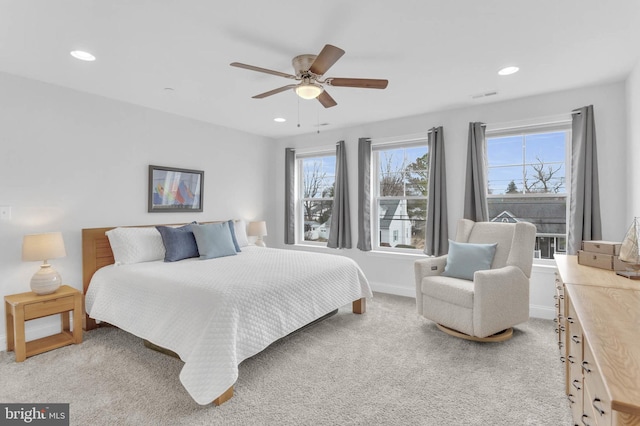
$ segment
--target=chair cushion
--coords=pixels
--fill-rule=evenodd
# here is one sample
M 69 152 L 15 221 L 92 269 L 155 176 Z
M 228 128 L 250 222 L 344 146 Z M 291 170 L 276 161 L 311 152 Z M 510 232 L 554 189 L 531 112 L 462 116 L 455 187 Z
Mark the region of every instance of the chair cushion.
M 472 281 L 455 278 L 440 276 L 429 276 L 422 279 L 421 290 L 422 294 L 440 300 L 463 307 L 473 309 L 474 291 L 474 284 Z
M 449 240 L 449 250 L 443 276 L 469 280 L 473 280 L 474 273 L 479 270 L 486 270 L 491 269 L 491 265 L 495 254 L 497 244 L 482 244 L 460 243 Z

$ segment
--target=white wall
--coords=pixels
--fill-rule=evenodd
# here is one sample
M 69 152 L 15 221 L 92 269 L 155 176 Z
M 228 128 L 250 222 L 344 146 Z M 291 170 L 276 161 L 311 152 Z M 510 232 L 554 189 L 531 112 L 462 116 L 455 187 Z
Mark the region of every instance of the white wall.
M 4 295 L 28 291 L 30 278 L 38 268 L 38 262 L 21 262 L 22 238 L 24 234 L 52 231 L 62 231 L 68 256 L 51 261 L 67 284 L 82 290 L 81 251 L 81 229 L 91 227 L 168 223 L 235 218 L 267 220 L 270 228 L 275 228 L 272 201 L 269 193 L 273 184 L 273 174 L 265 160 L 275 144 L 273 140 L 30 80 L 0 73 L 0 205 L 12 206 L 12 220 L 0 220 L 0 294 Z M 204 213 L 147 213 L 148 168 L 150 164 L 204 170 Z M 54 318 L 44 318 L 27 323 L 27 339 L 39 337 L 59 324 Z M 5 348 L 4 303 L 1 312 L 0 348 Z
M 601 206 L 603 210 L 603 239 L 621 240 L 626 229 L 626 194 L 625 168 L 626 144 L 625 83 L 610 84 L 554 93 L 521 99 L 480 105 L 473 107 L 437 112 L 312 134 L 278 140 L 278 148 L 273 158 L 276 170 L 275 205 L 277 218 L 284 215 L 284 148 L 308 149 L 315 146 L 330 146 L 341 139 L 346 141 L 349 169 L 353 247 L 357 240 L 357 142 L 359 137 L 384 138 L 423 133 L 433 126 L 444 125 L 444 135 L 447 173 L 449 236 L 455 235 L 456 220 L 463 215 L 463 202 L 468 122 L 481 121 L 489 124 L 506 123 L 570 113 L 575 108 L 594 104 L 597 133 L 601 196 Z M 353 248 L 338 253 L 352 258 L 358 262 L 375 289 L 410 296 L 415 294 L 414 286 L 413 263 L 415 256 L 387 255 L 371 252 L 365 253 Z M 535 267 L 531 285 L 531 315 L 551 318 L 553 314 L 553 275 L 548 267 Z M 283 220 L 278 220 L 276 232 L 270 232 L 271 245 L 298 249 L 283 244 Z M 392 106 L 379 105 L 372 108 L 392 108 Z
M 625 218 L 626 223 L 630 225 L 632 218 L 640 216 L 640 168 L 637 163 L 640 159 L 640 62 L 638 62 L 628 78 L 626 87 L 627 103 L 626 111 L 628 128 L 627 149 L 626 163 L 627 167 L 627 181 L 635 184 L 628 190 L 628 203 Z

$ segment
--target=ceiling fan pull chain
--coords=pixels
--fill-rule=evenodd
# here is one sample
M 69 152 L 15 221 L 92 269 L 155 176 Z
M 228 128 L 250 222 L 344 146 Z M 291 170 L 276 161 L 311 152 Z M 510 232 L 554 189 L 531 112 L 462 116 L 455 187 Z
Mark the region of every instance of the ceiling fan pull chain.
M 298 96 L 297 103 L 297 126 L 299 129 L 300 125 L 300 99 Z
M 320 127 L 319 112 L 320 114 L 319 104 L 316 104 L 317 114 L 317 134 L 321 133 L 320 132 Z

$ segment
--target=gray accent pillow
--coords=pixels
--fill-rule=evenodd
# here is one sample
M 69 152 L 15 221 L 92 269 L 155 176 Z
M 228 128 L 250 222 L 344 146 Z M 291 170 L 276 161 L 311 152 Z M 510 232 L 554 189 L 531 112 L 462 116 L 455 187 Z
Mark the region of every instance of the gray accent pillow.
M 449 240 L 449 249 L 445 269 L 442 275 L 445 276 L 469 280 L 473 281 L 475 272 L 481 270 L 490 270 L 496 250 L 497 243 L 489 244 L 483 244 L 461 243 Z
M 165 248 L 165 253 L 164 262 L 172 262 L 199 256 L 198 246 L 191 228 L 192 224 L 190 224 L 180 227 L 156 226 L 156 228 L 160 234 Z
M 231 235 L 228 222 L 211 224 L 196 224 L 192 225 L 192 229 L 197 245 L 200 256 L 200 259 L 208 259 L 232 255 L 236 255 L 236 250 Z

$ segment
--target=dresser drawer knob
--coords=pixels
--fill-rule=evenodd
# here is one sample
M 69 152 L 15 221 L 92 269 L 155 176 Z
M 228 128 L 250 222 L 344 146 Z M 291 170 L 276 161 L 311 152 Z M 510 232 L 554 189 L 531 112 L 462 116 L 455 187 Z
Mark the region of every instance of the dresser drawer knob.
M 581 388 L 580 384 L 581 384 L 579 380 L 575 379 L 576 380 L 573 380 L 572 384 L 576 390 L 581 390 Z
M 571 338 L 572 341 L 577 344 L 580 344 L 581 341 L 579 336 L 575 335 L 574 334 Z
M 602 416 L 606 413 L 605 412 L 602 408 L 595 404 L 600 403 L 601 405 L 601 400 L 598 398 L 594 398 L 592 405 L 595 410 Z
M 567 359 L 570 364 L 574 364 L 575 363 L 574 358 L 572 355 L 569 355 Z
M 583 414 L 581 420 L 582 424 L 586 426 L 590 426 L 591 424 L 586 422 L 586 421 L 584 420 L 589 418 L 589 416 L 585 414 Z
M 571 324 L 573 324 L 574 323 L 574 319 L 571 317 L 567 317 L 567 321 Z
M 591 371 L 591 369 L 589 367 L 589 363 L 587 361 L 583 361 L 582 364 L 582 368 L 585 373 L 590 373 Z

